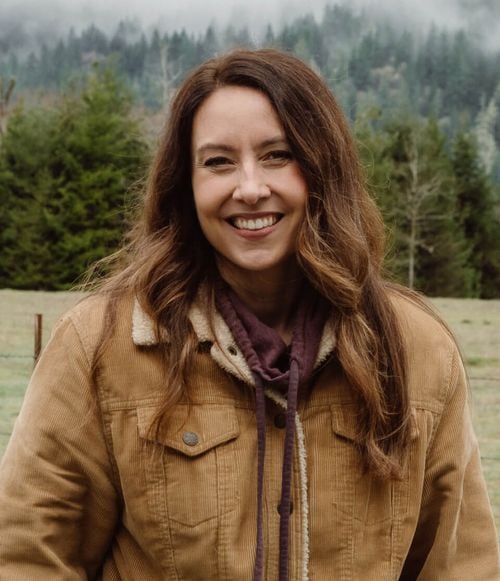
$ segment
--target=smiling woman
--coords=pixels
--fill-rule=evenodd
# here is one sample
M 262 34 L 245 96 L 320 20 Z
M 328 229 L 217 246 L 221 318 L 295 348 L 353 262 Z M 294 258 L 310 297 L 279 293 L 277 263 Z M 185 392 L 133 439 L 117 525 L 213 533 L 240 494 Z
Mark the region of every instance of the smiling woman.
M 271 581 L 345 579 L 365 581 L 478 579 L 492 581 L 500 578 L 497 542 L 468 405 L 467 382 L 455 341 L 441 320 L 418 295 L 383 278 L 384 231 L 379 213 L 366 190 L 349 128 L 328 87 L 309 67 L 291 55 L 271 50 L 233 52 L 203 64 L 188 77 L 178 91 L 144 194 L 142 211 L 114 270 L 95 292 L 61 320 L 35 371 L 0 471 L 0 579 L 87 579 Z

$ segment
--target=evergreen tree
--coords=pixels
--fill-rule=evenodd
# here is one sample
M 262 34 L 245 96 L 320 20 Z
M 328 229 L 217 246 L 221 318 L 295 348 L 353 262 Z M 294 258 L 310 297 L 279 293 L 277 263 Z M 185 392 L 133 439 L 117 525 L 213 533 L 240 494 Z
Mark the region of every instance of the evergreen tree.
M 270 47 L 274 46 L 275 42 L 275 37 L 273 29 L 271 24 L 268 24 L 266 27 L 263 43 L 265 47 Z
M 61 111 L 58 129 L 58 141 L 55 148 L 51 168 L 57 184 L 48 212 L 53 235 L 52 251 L 55 261 L 53 269 L 55 285 L 60 288 L 72 283 L 88 268 L 90 264 L 116 250 L 123 235 L 126 190 L 142 175 L 147 151 L 137 123 L 131 117 L 131 96 L 110 69 L 98 70 L 90 77 L 81 98 L 69 97 Z
M 46 211 L 55 187 L 54 179 L 50 171 L 51 158 L 55 140 L 56 112 L 48 110 L 31 110 L 17 109 L 10 118 L 7 130 L 0 148 L 0 204 L 2 208 L 0 215 L 0 286 L 23 289 L 42 289 L 51 287 L 50 278 L 51 262 L 50 235 Z
M 203 37 L 199 41 L 197 45 L 198 51 L 198 61 L 201 62 L 210 58 L 214 57 L 217 53 L 219 49 L 219 45 L 215 31 L 213 26 L 209 25 Z
M 7 123 L 9 112 L 10 103 L 16 83 L 15 78 L 10 78 L 8 81 L 0 76 L 0 142 L 6 130 Z
M 497 155 L 497 150 L 494 133 L 495 129 L 495 125 L 498 117 L 498 106 L 495 98 L 492 98 L 488 104 L 482 108 L 477 117 L 476 122 L 475 132 L 478 145 L 478 152 L 483 166 L 487 174 L 491 174 Z
M 453 150 L 453 168 L 455 180 L 455 186 L 460 212 L 460 218 L 463 225 L 464 233 L 472 248 L 470 262 L 478 273 L 477 294 L 482 298 L 496 298 L 500 296 L 500 221 L 495 212 L 495 201 L 493 188 L 480 161 L 476 145 L 472 137 L 461 132 L 456 138 Z
M 420 196 L 423 204 L 418 208 L 420 224 L 416 225 L 420 230 L 416 257 L 416 286 L 431 296 L 446 296 L 467 297 L 474 296 L 478 274 L 470 264 L 471 247 L 464 234 L 459 215 L 458 201 L 453 186 L 453 178 L 451 162 L 446 147 L 446 138 L 439 128 L 435 120 L 431 118 L 417 133 L 415 147 L 419 152 L 416 159 L 411 162 L 412 179 L 417 179 L 413 186 L 421 190 L 421 194 L 417 194 L 417 201 Z M 418 175 L 412 174 L 415 168 Z
M 445 147 L 445 138 L 434 120 L 424 124 L 416 120 L 410 121 L 406 120 L 393 121 L 384 128 L 371 133 L 364 128 L 365 144 L 372 159 L 372 169 L 369 179 L 391 233 L 392 250 L 388 265 L 398 279 L 431 295 L 454 296 L 469 296 L 474 293 L 475 273 L 469 262 L 471 248 L 463 233 L 459 217 L 459 210 L 453 184 L 453 172 Z M 365 163 L 369 157 L 361 149 Z
M 131 97 L 112 72 L 98 69 L 89 79 L 82 94 L 68 96 L 60 109 L 51 112 L 46 110 L 20 111 L 11 118 L 0 152 L 0 202 L 6 210 L 1 228 L 0 279 L 2 287 L 60 289 L 70 287 L 92 263 L 117 249 L 123 233 L 126 192 L 143 171 L 147 151 L 136 121 L 131 118 Z

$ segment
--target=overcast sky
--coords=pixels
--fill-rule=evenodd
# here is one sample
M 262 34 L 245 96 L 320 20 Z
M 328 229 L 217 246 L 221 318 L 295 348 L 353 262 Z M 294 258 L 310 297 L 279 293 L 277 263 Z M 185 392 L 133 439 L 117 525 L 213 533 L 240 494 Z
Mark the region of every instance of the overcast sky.
M 329 0 L 249 0 L 0 0 L 0 31 L 11 24 L 23 22 L 25 30 L 36 37 L 38 31 L 50 29 L 58 36 L 65 33 L 70 26 L 74 26 L 77 30 L 93 22 L 109 31 L 113 29 L 118 21 L 125 18 L 138 19 L 147 30 L 157 26 L 164 30 L 177 30 L 184 28 L 193 32 L 204 31 L 209 23 L 216 23 L 222 27 L 230 23 L 237 25 L 248 25 L 254 33 L 260 31 L 265 23 L 270 22 L 278 28 L 285 22 L 302 14 L 313 12 L 317 18 L 321 17 L 325 4 L 341 3 L 385 10 L 402 24 L 406 22 L 427 23 L 433 21 L 442 26 L 465 27 L 471 22 L 484 26 L 485 34 L 500 36 L 500 22 L 485 17 L 481 9 L 475 8 L 466 15 L 460 7 L 465 4 L 476 6 L 481 3 L 500 6 L 500 0 Z

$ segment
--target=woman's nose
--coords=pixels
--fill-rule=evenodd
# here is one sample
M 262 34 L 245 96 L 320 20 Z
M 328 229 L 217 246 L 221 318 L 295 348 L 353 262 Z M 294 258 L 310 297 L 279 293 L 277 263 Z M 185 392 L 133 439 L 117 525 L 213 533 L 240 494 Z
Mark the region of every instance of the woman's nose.
M 267 198 L 271 195 L 271 191 L 264 178 L 263 172 L 259 171 L 255 166 L 241 171 L 239 181 L 233 193 L 233 199 L 243 202 L 249 205 L 256 205 L 262 198 Z

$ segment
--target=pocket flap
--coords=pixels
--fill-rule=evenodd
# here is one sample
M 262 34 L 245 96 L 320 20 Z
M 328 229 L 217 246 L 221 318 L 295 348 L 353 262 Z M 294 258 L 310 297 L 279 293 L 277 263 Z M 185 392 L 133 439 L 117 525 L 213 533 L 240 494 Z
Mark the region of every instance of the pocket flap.
M 331 406 L 332 420 L 332 428 L 334 433 L 338 436 L 352 441 L 357 443 L 361 442 L 361 439 L 358 427 L 358 423 L 356 406 L 352 404 L 340 405 L 336 404 Z M 412 407 L 410 418 L 410 440 L 418 439 L 419 433 L 416 409 Z
M 361 438 L 358 430 L 357 411 L 355 404 L 348 404 L 340 405 L 336 404 L 331 406 L 332 429 L 335 435 L 356 442 L 360 442 Z
M 181 404 L 173 406 L 162 421 L 157 434 L 151 434 L 149 428 L 157 409 L 156 407 L 137 408 L 138 430 L 141 438 L 159 443 L 191 457 L 197 456 L 219 445 L 234 439 L 239 435 L 239 426 L 236 412 L 233 406 Z

